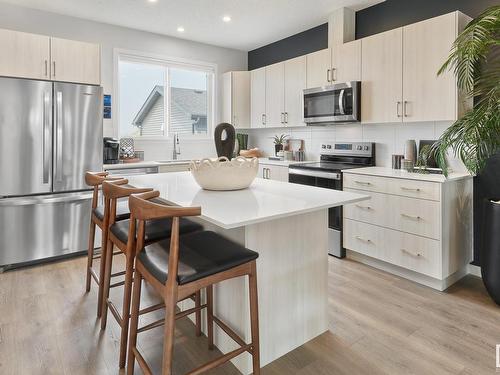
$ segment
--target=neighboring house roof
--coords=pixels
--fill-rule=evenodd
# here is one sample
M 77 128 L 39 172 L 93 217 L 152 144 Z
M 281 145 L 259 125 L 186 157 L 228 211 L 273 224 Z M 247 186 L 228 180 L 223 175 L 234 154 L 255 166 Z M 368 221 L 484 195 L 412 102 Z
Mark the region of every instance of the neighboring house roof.
M 207 107 L 207 95 L 206 91 L 202 91 L 190 89 L 178 88 L 173 87 L 171 90 L 171 121 L 172 131 L 177 132 L 190 132 L 194 121 L 193 117 L 196 116 L 206 117 Z M 163 86 L 156 85 L 152 90 L 131 123 L 145 131 L 147 127 L 153 127 L 156 129 L 163 125 L 163 119 L 157 116 L 158 110 L 163 111 L 163 102 L 164 90 Z

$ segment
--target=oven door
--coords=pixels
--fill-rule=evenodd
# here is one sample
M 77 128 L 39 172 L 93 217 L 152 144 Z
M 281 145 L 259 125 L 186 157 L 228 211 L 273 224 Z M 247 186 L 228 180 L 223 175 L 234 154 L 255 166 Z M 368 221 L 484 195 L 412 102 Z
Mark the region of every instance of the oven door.
M 360 82 L 354 81 L 334 85 L 304 90 L 304 122 L 308 124 L 348 122 L 355 122 L 359 121 L 360 117 L 359 94 L 360 96 Z
M 307 170 L 289 168 L 289 182 L 337 190 L 342 190 L 342 180 L 340 174 L 333 173 L 311 172 Z M 345 250 L 343 249 L 341 232 L 342 230 L 342 220 L 343 214 L 341 206 L 328 209 L 328 225 L 329 247 L 329 254 L 338 257 L 345 257 Z M 311 175 L 313 174 L 322 175 L 322 177 Z

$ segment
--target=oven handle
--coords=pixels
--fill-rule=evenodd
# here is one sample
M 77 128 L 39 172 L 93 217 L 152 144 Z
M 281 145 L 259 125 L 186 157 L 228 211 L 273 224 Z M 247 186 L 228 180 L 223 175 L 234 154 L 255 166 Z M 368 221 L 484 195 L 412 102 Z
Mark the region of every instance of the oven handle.
M 314 177 L 331 179 L 334 180 L 341 180 L 341 174 L 339 173 L 332 172 L 312 171 L 303 169 L 299 169 L 289 168 L 289 174 L 292 175 L 298 175 Z

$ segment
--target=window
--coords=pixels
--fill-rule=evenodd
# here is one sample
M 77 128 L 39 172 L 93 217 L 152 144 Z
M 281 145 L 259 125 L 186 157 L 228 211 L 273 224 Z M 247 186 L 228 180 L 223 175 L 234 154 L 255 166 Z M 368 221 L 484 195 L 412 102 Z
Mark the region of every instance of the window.
M 164 138 L 174 134 L 197 137 L 210 135 L 213 121 L 214 85 L 215 67 L 210 65 L 190 64 L 183 62 L 120 53 L 117 60 L 118 94 L 118 117 L 120 137 Z

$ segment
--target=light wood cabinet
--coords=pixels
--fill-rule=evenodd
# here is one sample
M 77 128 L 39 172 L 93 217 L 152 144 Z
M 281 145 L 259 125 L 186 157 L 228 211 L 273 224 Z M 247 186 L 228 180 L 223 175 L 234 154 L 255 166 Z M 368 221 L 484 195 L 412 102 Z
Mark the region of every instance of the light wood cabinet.
M 472 197 L 472 178 L 469 176 L 452 180 L 442 180 L 441 182 L 425 181 L 425 176 L 421 179 L 367 175 L 352 170 L 343 173 L 344 190 L 369 195 L 371 199 L 344 206 L 344 247 L 352 251 L 353 258 L 440 290 L 444 289 L 466 274 L 472 248 L 472 212 L 470 208 Z M 362 254 L 370 258 L 359 257 L 355 254 Z
M 413 122 L 418 121 L 434 121 L 455 120 L 457 116 L 457 99 L 456 80 L 452 71 L 448 71 L 437 77 L 437 72 L 450 53 L 450 49 L 457 35 L 456 13 L 452 13 L 437 17 L 403 27 L 403 121 Z
M 307 72 L 306 79 L 306 88 L 312 88 L 319 87 L 331 84 L 331 68 L 332 64 L 331 59 L 332 53 L 330 48 L 322 50 L 306 55 Z
M 331 79 L 332 83 L 339 83 L 353 81 L 361 81 L 361 39 L 346 43 L 335 45 L 332 49 L 332 62 Z
M 250 85 L 251 113 L 251 124 L 250 124 L 252 128 L 261 128 L 266 126 L 266 67 L 257 69 L 250 71 Z
M 303 91 L 306 86 L 306 59 L 305 55 L 300 57 L 285 61 L 284 66 L 284 96 L 285 126 L 304 126 L 303 117 Z
M 0 48 L 2 52 L 2 56 L 0 59 L 0 76 L 15 77 L 38 79 L 50 79 L 50 38 L 47 36 L 32 34 L 10 30 L 0 29 Z
M 92 84 L 98 85 L 101 81 L 100 76 L 100 46 L 95 44 L 64 39 L 56 38 L 51 38 L 51 79 L 58 81 Z
M 231 71 L 223 74 L 223 84 L 222 121 L 231 124 L 236 128 L 250 128 L 250 72 L 246 71 Z
M 402 28 L 398 28 L 362 39 L 362 63 L 361 118 L 362 122 L 367 123 L 398 122 L 402 122 L 402 87 L 403 83 L 402 76 L 403 61 L 402 52 Z
M 266 126 L 271 127 L 285 126 L 284 89 L 284 63 L 278 63 L 266 67 L 266 77 L 265 81 L 266 91 Z

